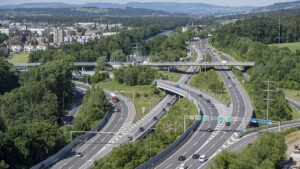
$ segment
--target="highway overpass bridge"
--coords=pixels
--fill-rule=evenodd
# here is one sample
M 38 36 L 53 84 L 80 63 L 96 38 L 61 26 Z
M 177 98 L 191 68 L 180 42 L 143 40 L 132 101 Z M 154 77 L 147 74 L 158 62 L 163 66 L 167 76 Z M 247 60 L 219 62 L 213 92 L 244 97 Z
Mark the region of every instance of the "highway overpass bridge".
M 135 65 L 139 65 L 153 67 L 167 67 L 186 66 L 243 66 L 248 67 L 253 66 L 256 64 L 253 62 L 225 62 L 227 63 L 221 62 L 203 62 L 199 63 L 195 62 L 150 62 L 144 63 L 124 62 L 109 62 L 106 64 L 110 65 L 115 68 L 122 66 Z M 74 64 L 76 67 L 80 67 L 83 71 L 84 70 L 87 68 L 96 68 L 94 67 L 98 64 L 95 62 L 74 62 Z M 39 63 L 15 63 L 14 66 L 15 66 L 19 69 L 26 69 L 29 67 L 33 67 L 42 65 Z

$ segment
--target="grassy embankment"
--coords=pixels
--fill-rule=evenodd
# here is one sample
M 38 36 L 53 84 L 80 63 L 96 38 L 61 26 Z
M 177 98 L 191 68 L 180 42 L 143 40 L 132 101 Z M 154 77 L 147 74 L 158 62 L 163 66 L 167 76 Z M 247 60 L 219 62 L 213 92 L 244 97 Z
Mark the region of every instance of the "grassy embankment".
M 151 152 L 151 157 L 152 157 L 160 152 L 176 140 L 182 135 L 183 131 L 183 119 L 184 115 L 198 115 L 197 109 L 194 104 L 187 99 L 183 98 L 176 102 L 172 108 L 162 117 L 156 125 L 153 133 L 149 135 L 144 139 L 115 148 L 113 150 L 109 157 L 96 161 L 94 169 L 99 169 L 114 168 L 118 169 L 121 168 L 135 168 L 149 159 Z M 192 120 L 186 120 L 187 128 L 195 122 Z M 151 144 L 151 149 L 149 148 Z
M 9 62 L 12 63 L 26 63 L 28 62 L 28 58 L 30 53 L 27 53 L 22 52 L 18 53 L 12 53 L 13 57 Z
M 280 48 L 287 47 L 293 52 L 296 52 L 297 49 L 300 50 L 300 42 L 295 42 L 293 43 L 288 43 L 274 44 L 269 45 L 272 46 L 277 46 L 278 47 L 279 45 Z
M 127 97 L 132 101 L 133 101 L 133 97 L 132 90 L 134 93 L 134 103 L 136 110 L 136 116 L 134 122 L 138 121 L 140 119 L 153 108 L 162 95 L 163 94 L 156 95 L 152 93 L 153 88 L 152 85 L 136 86 L 129 86 L 125 84 L 120 84 L 114 80 L 109 79 L 111 80 L 105 80 L 107 81 L 97 83 L 96 85 L 109 90 L 114 91 L 119 91 L 117 92 L 123 91 L 127 93 L 122 94 Z M 145 113 L 142 112 L 142 107 L 145 107 Z
M 286 89 L 282 89 L 287 97 L 288 97 L 300 103 L 300 91 L 298 90 L 292 90 Z M 293 119 L 299 119 L 300 117 L 300 113 L 293 105 L 289 104 L 291 108 L 293 117 Z
M 202 68 L 202 71 L 200 72 L 194 76 L 193 77 L 190 83 L 190 86 L 192 86 L 204 91 L 220 99 L 224 102 L 226 103 L 230 103 L 230 98 L 223 81 L 221 78 L 220 74 L 215 71 L 215 70 L 211 68 L 207 68 L 206 76 L 205 73 L 205 69 Z M 213 84 L 219 84 L 219 88 L 218 88 L 214 91 L 212 91 L 210 86 Z M 207 61 L 210 62 L 211 60 L 210 54 L 209 56 L 207 53 Z

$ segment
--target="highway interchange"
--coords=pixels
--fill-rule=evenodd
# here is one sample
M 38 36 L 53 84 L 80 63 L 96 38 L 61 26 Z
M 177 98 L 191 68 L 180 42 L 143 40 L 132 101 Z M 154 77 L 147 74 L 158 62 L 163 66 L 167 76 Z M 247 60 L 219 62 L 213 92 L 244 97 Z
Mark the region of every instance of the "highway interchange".
M 199 66 L 191 66 L 183 76 L 175 83 L 164 81 L 159 82 L 172 86 L 179 84 L 181 89 L 187 92 L 196 99 L 199 104 L 204 115 L 208 115 L 211 117 L 210 121 L 201 123 L 197 130 L 184 144 L 177 148 L 170 154 L 153 167 L 156 168 L 171 168 L 169 169 L 179 168 L 182 163 L 188 165 L 188 168 L 205 168 L 208 161 L 210 160 L 222 150 L 226 148 L 230 150 L 240 146 L 245 146 L 245 142 L 250 142 L 259 135 L 255 133 L 254 137 L 248 137 L 247 141 L 242 142 L 238 139 L 238 135 L 241 129 L 247 127 L 249 120 L 252 115 L 252 107 L 248 96 L 230 70 L 222 71 L 219 72 L 230 95 L 231 101 L 229 105 L 223 103 L 218 99 L 188 85 L 195 71 L 199 70 Z M 94 160 L 107 156 L 112 150 L 112 148 L 135 140 L 144 137 L 165 113 L 162 109 L 167 107 L 168 102 L 172 105 L 176 102 L 177 98 L 174 98 L 172 94 L 167 93 L 157 104 L 156 106 L 141 119 L 134 124 L 135 109 L 133 103 L 123 96 L 119 95 L 120 101 L 114 105 L 113 113 L 105 127 L 101 130 L 102 134 L 97 134 L 89 140 L 85 140 L 82 145 L 74 149 L 73 153 L 51 166 L 51 168 L 90 168 L 93 164 Z M 196 50 L 198 55 L 196 62 L 201 62 L 206 53 L 210 54 L 214 62 L 219 62 L 220 60 L 216 54 L 206 46 L 207 41 L 201 41 L 201 46 L 198 42 L 193 42 L 190 46 Z M 238 117 L 238 121 L 232 122 L 230 126 L 225 126 L 225 122 L 218 122 L 217 117 L 219 116 L 228 117 L 226 116 Z M 207 155 L 209 160 L 202 164 L 198 159 L 191 158 L 194 153 Z M 187 159 L 179 162 L 178 157 L 183 155 Z M 142 132 L 138 131 L 140 127 L 144 127 L 146 131 Z M 220 70 L 225 70 L 225 67 L 217 66 L 216 68 Z M 207 132 L 207 128 L 212 128 L 214 132 Z M 82 153 L 82 157 L 75 156 L 78 153 Z M 105 132 L 113 132 L 113 134 L 105 134 Z M 193 56 L 193 51 L 188 54 Z M 212 103 L 207 103 L 208 98 Z M 119 108 L 121 111 L 114 111 Z M 106 90 L 107 93 L 112 92 Z M 83 86 L 81 88 L 87 88 Z

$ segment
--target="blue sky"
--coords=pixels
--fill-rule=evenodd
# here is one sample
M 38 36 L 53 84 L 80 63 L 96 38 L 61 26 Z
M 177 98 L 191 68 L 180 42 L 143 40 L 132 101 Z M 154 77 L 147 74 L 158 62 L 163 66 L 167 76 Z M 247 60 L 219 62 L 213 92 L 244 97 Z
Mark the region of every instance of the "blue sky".
M 208 0 L 210 1 L 204 0 L 0 0 L 0 4 L 2 5 L 15 4 L 27 3 L 46 2 L 61 2 L 68 3 L 81 4 L 91 2 L 104 2 L 117 3 L 138 2 L 172 2 L 191 3 L 204 3 L 216 5 L 233 6 L 264 6 L 280 2 L 285 2 L 296 1 L 294 0 Z

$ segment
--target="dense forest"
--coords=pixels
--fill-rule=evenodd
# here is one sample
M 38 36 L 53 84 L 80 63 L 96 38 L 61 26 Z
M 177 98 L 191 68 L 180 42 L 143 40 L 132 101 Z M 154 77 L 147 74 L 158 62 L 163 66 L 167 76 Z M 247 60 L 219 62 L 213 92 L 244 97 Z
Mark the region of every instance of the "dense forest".
M 286 148 L 285 139 L 285 135 L 290 132 L 279 133 L 275 133 L 269 132 L 264 134 L 257 140 L 250 144 L 244 149 L 239 152 L 232 152 L 224 150 L 212 160 L 209 164 L 207 168 L 210 169 L 255 169 L 259 168 L 268 169 L 280 168 L 280 162 L 285 159 Z
M 228 25 L 216 31 L 210 39 L 211 44 L 218 49 L 232 55 L 236 59 L 242 61 L 253 61 L 257 64 L 253 68 L 246 70 L 251 76 L 250 82 L 245 83 L 249 94 L 251 94 L 251 90 L 254 89 L 254 105 L 256 112 L 256 116 L 259 118 L 265 118 L 265 113 L 260 110 L 266 110 L 266 104 L 260 100 L 266 98 L 266 92 L 262 92 L 267 89 L 267 84 L 263 82 L 269 79 L 278 83 L 274 84 L 271 84 L 271 88 L 275 90 L 278 88 L 300 89 L 300 51 L 293 52 L 286 48 L 271 47 L 266 44 L 270 43 L 274 43 L 278 41 L 278 24 L 269 18 L 253 18 L 253 19 L 237 22 L 233 25 Z M 287 103 L 283 92 L 281 91 L 271 93 L 271 98 L 276 100 L 270 102 L 270 119 L 279 120 L 291 119 L 291 110 Z M 299 40 L 299 34 L 294 33 L 289 36 L 281 36 L 286 37 L 284 42 Z M 296 28 L 293 20 L 290 24 L 284 25 L 281 27 L 284 28 L 294 30 L 292 27 Z M 261 31 L 257 35 L 256 28 Z
M 72 71 L 75 67 L 68 62 L 63 60 L 56 60 L 48 62 L 40 67 L 32 68 L 25 72 L 19 72 L 12 65 L 0 58 L 1 67 L 0 68 L 0 82 L 1 86 L 0 105 L 0 168 L 28 168 L 50 156 L 66 145 L 69 140 L 68 134 L 70 130 L 89 130 L 97 124 L 102 118 L 109 108 L 109 104 L 102 89 L 93 88 L 87 92 L 86 97 L 84 97 L 82 106 L 74 123 L 73 126 L 63 127 L 62 118 L 66 113 L 66 109 L 73 101 L 74 87 L 72 81 Z
M 155 69 L 143 66 L 137 65 L 138 66 L 133 66 L 123 67 L 119 69 L 115 69 L 114 72 L 114 78 L 120 83 L 125 83 L 130 86 L 141 85 L 148 85 L 152 83 L 155 78 L 157 74 L 157 72 Z
M 194 36 L 194 32 L 192 31 L 187 31 L 183 33 L 182 34 L 181 30 L 178 29 L 171 34 L 169 36 L 163 35 L 156 36 L 153 40 L 142 43 L 141 47 L 140 48 L 142 55 L 152 55 L 151 60 L 151 61 L 155 62 L 162 61 L 179 61 L 180 58 L 182 58 L 186 57 L 187 50 L 186 45 L 187 47 L 187 42 L 190 42 Z

